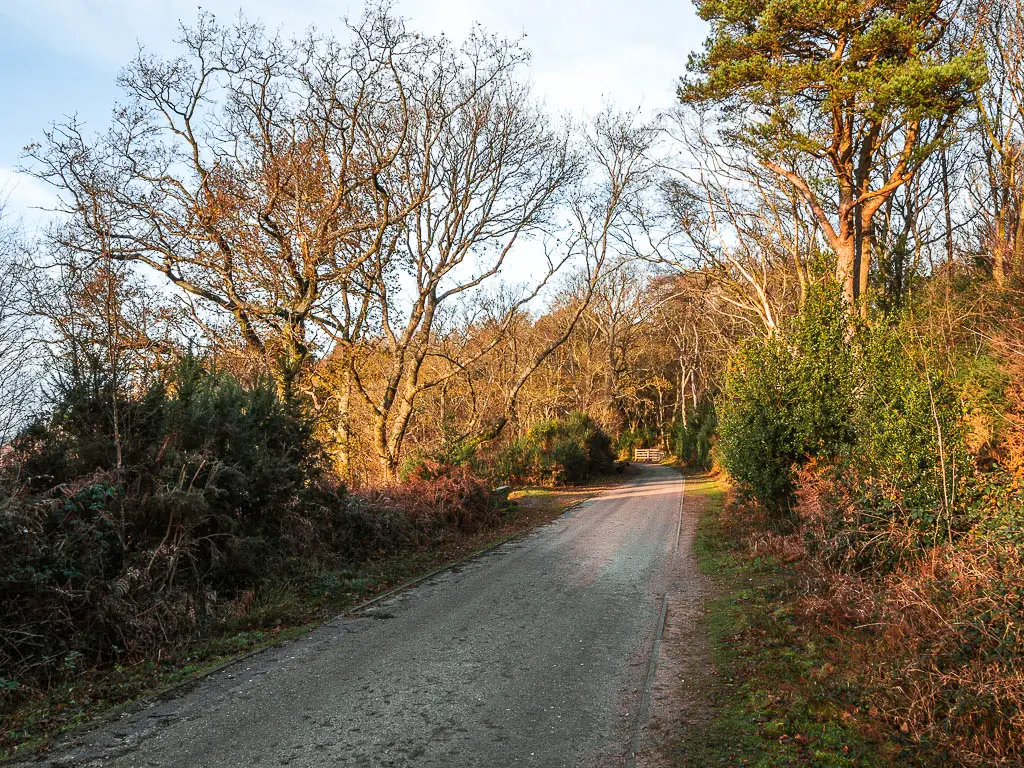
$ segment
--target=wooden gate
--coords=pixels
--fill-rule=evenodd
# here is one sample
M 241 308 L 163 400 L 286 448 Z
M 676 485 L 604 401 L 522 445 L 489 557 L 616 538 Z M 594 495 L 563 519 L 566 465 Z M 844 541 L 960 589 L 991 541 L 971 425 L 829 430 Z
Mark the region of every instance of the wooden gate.
M 663 461 L 665 457 L 665 452 L 661 449 L 656 448 L 652 449 L 642 449 L 638 448 L 634 450 L 634 461 L 640 462 L 659 463 Z

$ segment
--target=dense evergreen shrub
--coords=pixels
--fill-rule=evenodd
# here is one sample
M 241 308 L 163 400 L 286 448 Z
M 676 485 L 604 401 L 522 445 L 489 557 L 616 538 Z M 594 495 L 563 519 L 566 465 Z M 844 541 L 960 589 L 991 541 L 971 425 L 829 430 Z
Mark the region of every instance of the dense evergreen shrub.
M 537 423 L 522 437 L 500 448 L 489 458 L 489 473 L 504 482 L 518 481 L 542 484 L 572 484 L 581 483 L 614 469 L 615 461 L 611 439 L 590 416 L 575 410 L 563 418 L 554 418 Z
M 735 357 L 725 396 L 723 441 L 734 477 L 759 501 L 781 484 L 796 489 L 789 536 L 769 529 L 761 505 L 740 505 L 748 529 L 735 531 L 751 557 L 776 556 L 795 569 L 793 594 L 804 623 L 841 648 L 833 675 L 872 717 L 869 726 L 904 757 L 933 759 L 944 765 L 1024 765 L 1024 596 L 1019 575 L 1024 564 L 1024 364 L 1021 357 L 1024 321 L 1019 294 L 959 283 L 948 276 L 933 279 L 934 295 L 920 297 L 898 313 L 873 316 L 845 333 L 850 386 L 840 389 L 847 409 L 823 407 L 812 398 L 828 397 L 826 387 L 804 387 L 821 360 L 798 331 L 816 307 L 774 339 L 752 342 Z M 759 450 L 770 460 L 769 482 L 757 485 L 756 465 Z M 810 421 L 826 439 L 808 444 L 800 425 Z M 821 430 L 829 421 L 849 432 Z M 765 406 L 775 398 L 778 414 Z M 807 420 L 808 411 L 824 418 Z
M 703 470 L 711 469 L 713 462 L 712 452 L 717 442 L 718 422 L 714 399 L 706 398 L 699 402 L 696 409 L 687 409 L 687 419 L 676 418 L 672 428 L 673 442 L 673 452 L 684 465 Z
M 851 445 L 854 439 L 852 420 L 854 360 L 848 340 L 850 332 L 847 313 L 837 290 L 824 288 L 812 293 L 793 325 L 776 335 L 749 339 L 731 360 L 725 382 L 720 430 L 720 450 L 725 468 L 736 481 L 765 506 L 780 516 L 788 509 L 794 489 L 796 467 L 812 458 L 838 456 Z
M 518 482 L 542 484 L 570 484 L 581 483 L 615 468 L 615 455 L 611 439 L 589 415 L 575 410 L 562 418 L 548 419 L 535 424 L 523 435 L 490 449 L 483 449 L 478 440 L 454 436 L 445 438 L 437 449 L 412 454 L 403 464 L 401 475 L 403 482 L 449 476 L 464 468 L 496 485 Z
M 207 370 L 195 360 L 187 360 L 136 396 L 116 391 L 106 382 L 69 385 L 52 411 L 35 422 L 13 442 L 3 460 L 0 511 L 0 674 L 24 687 L 43 686 L 73 671 L 66 659 L 84 657 L 93 665 L 148 652 L 205 622 L 215 604 L 281 569 L 292 554 L 281 542 L 285 521 L 299 513 L 303 495 L 315 476 L 316 448 L 302 419 L 283 405 L 267 383 L 246 387 L 230 377 Z
M 905 318 L 895 317 L 862 330 L 857 336 L 855 376 L 860 384 L 854 403 L 853 426 L 857 439 L 849 463 L 861 479 L 873 513 L 905 520 L 923 532 L 934 532 L 938 526 L 946 537 L 954 523 L 952 517 L 959 490 L 970 471 L 962 409 L 957 392 L 935 366 L 929 364 L 926 348 L 914 345 L 912 332 Z
M 529 470 L 536 481 L 564 484 L 580 483 L 613 469 L 615 459 L 610 438 L 589 415 L 575 410 L 563 418 L 544 421 L 533 426 L 527 433 L 523 441 Z
M 530 474 L 530 453 L 522 440 L 515 439 L 499 447 L 486 457 L 486 473 L 495 483 L 502 484 L 513 482 L 526 482 Z
M 854 519 L 834 519 L 835 526 L 858 529 L 865 540 L 874 538 L 872 531 L 886 528 L 892 519 L 908 525 L 920 535 L 935 535 L 939 527 L 947 534 L 957 525 L 952 518 L 958 489 L 969 472 L 961 408 L 957 394 L 939 370 L 928 362 L 927 348 L 917 341 L 906 317 L 881 317 L 868 324 L 855 324 L 836 292 L 825 288 L 812 293 L 799 317 L 778 335 L 749 341 L 732 360 L 726 381 L 721 432 L 721 452 L 726 469 L 755 499 L 777 512 L 790 508 L 799 468 L 814 460 L 819 472 L 827 472 L 833 507 L 847 507 Z

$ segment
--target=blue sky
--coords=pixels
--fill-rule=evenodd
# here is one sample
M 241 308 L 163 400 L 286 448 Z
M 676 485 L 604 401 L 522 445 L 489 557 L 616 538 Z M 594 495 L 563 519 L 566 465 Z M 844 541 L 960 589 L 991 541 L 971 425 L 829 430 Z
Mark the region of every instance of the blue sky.
M 46 204 L 48 192 L 33 180 L 16 173 L 23 146 L 41 137 L 47 125 L 75 112 L 91 127 L 101 129 L 117 97 L 116 74 L 132 57 L 140 44 L 153 51 L 170 53 L 178 20 L 193 21 L 199 7 L 226 18 L 243 10 L 247 17 L 288 32 L 314 25 L 322 29 L 339 28 L 342 16 L 359 14 L 362 3 L 319 0 L 208 0 L 199 4 L 191 0 L 0 0 L 0 105 L 0 199 L 6 199 L 8 212 L 32 222 L 41 219 L 32 207 Z M 563 0 L 507 2 L 492 0 L 399 0 L 394 7 L 415 28 L 461 39 L 474 21 L 507 38 L 526 34 L 525 44 L 533 53 L 531 75 L 537 91 L 553 109 L 580 115 L 597 112 L 605 103 L 652 112 L 671 106 L 675 79 L 683 73 L 688 52 L 698 49 L 707 31 L 687 0 L 671 3 L 654 0 Z

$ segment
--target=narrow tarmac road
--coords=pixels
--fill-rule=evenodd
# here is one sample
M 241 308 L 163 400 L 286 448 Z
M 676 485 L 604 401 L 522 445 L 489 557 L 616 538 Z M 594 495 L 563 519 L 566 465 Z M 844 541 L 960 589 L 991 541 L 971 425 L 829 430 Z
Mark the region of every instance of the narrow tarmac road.
M 670 469 L 644 466 L 636 479 L 585 503 L 538 531 L 366 609 L 360 616 L 335 619 L 307 636 L 224 669 L 179 698 L 159 702 L 125 718 L 73 736 L 42 759 L 45 764 L 179 767 L 334 766 L 499 767 L 510 766 L 631 766 L 645 724 L 652 653 L 662 626 L 667 592 L 674 590 L 673 563 L 692 556 L 682 519 L 682 478 Z

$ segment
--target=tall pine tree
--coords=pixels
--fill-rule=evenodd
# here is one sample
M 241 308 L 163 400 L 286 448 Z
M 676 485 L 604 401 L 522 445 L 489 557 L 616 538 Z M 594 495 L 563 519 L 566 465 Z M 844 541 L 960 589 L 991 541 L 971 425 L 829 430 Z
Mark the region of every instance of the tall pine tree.
M 972 23 L 961 0 L 695 0 L 700 16 L 712 25 L 703 53 L 692 55 L 678 94 L 683 103 L 718 106 L 732 140 L 743 144 L 761 163 L 802 196 L 836 256 L 836 277 L 848 302 L 854 303 L 865 293 L 874 239 L 873 218 L 894 192 L 911 181 L 929 154 L 940 146 L 956 117 L 971 103 L 971 93 L 985 78 L 983 58 L 972 42 Z

